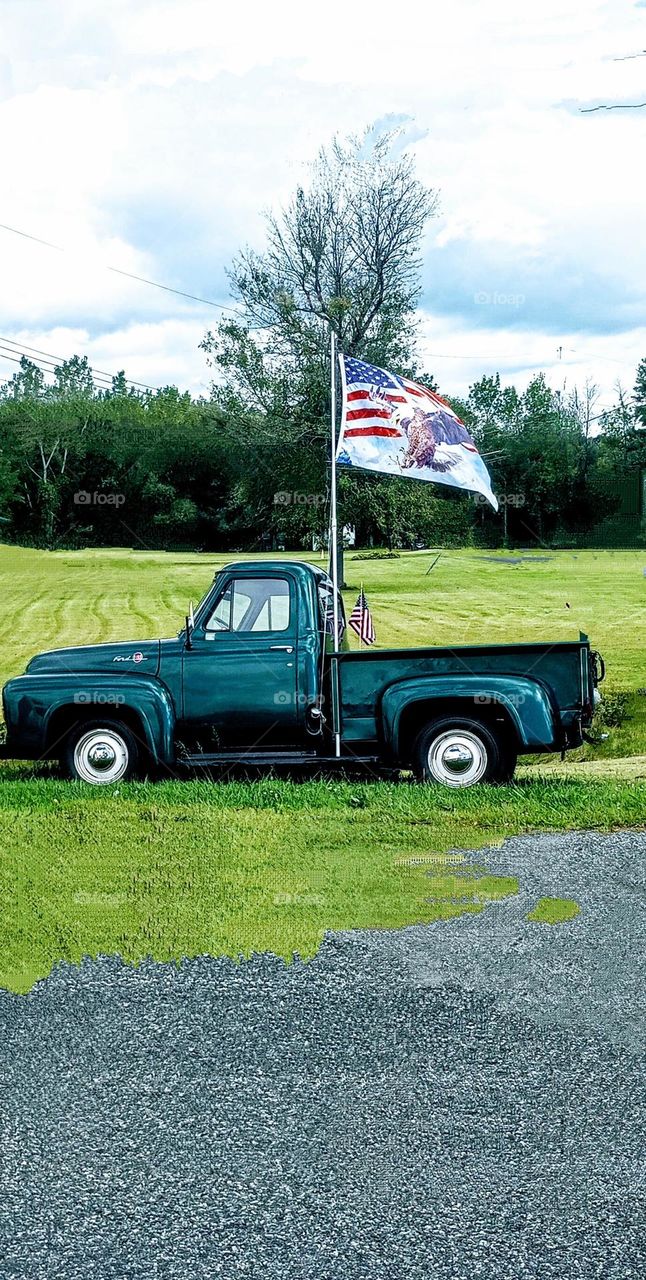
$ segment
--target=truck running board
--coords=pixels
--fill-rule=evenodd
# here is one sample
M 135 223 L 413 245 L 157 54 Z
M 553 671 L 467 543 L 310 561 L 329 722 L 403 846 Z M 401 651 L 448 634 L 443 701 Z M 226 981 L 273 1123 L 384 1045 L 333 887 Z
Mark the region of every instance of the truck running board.
M 323 768 L 373 767 L 379 764 L 379 757 L 375 755 L 365 756 L 356 756 L 352 755 L 343 757 L 322 756 L 312 752 L 286 751 L 230 751 L 226 752 L 191 754 L 184 757 L 179 763 L 191 768 L 213 768 L 236 765 L 245 765 L 251 767 L 274 767 Z

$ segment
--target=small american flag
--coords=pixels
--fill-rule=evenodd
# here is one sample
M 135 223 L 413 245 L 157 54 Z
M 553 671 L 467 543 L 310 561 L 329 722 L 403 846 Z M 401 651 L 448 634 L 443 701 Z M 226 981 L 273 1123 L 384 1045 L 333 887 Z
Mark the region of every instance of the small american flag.
M 349 620 L 349 624 L 360 638 L 361 642 L 370 645 L 375 642 L 376 636 L 370 612 L 364 592 L 362 588 Z

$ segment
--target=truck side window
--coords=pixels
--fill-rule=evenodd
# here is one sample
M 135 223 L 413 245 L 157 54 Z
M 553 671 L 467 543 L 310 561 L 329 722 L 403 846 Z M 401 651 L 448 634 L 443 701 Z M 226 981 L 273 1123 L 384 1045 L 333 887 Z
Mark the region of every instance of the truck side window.
M 253 631 L 286 631 L 290 624 L 290 588 L 287 578 L 236 579 L 229 583 L 217 603 L 206 625 L 206 634 L 210 639 L 215 634 L 222 631 L 248 632 Z

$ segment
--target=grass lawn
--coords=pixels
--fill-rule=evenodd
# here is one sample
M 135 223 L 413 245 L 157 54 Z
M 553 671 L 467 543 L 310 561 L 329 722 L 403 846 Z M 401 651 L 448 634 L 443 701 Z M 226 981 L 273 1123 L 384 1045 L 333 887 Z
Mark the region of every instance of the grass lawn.
M 163 960 L 206 953 L 237 956 L 267 949 L 285 957 L 314 955 L 326 929 L 401 926 L 483 909 L 489 900 L 516 892 L 516 880 L 481 873 L 465 863 L 459 848 L 478 848 L 524 832 L 563 828 L 641 826 L 646 820 L 646 781 L 551 779 L 502 788 L 484 788 L 457 794 L 407 783 L 259 782 L 128 784 L 104 792 L 48 778 L 16 779 L 0 782 L 0 985 L 25 992 L 60 959 L 77 962 L 87 955 L 118 953 L 133 963 L 147 955 Z
M 646 754 L 641 688 L 646 682 L 641 642 L 646 591 L 641 552 L 556 553 L 548 560 L 512 566 L 467 551 L 444 554 L 429 575 L 430 553 L 415 553 L 390 561 L 346 561 L 347 603 L 364 582 L 382 646 L 573 638 L 584 629 L 607 659 L 610 691 L 628 690 L 632 718 L 615 731 L 594 764 L 530 763 L 521 767 L 517 786 L 452 793 L 407 783 L 306 782 L 134 783 L 100 792 L 12 763 L 0 769 L 0 985 L 25 992 L 58 961 L 116 952 L 133 963 L 149 954 L 161 960 L 206 953 L 238 956 L 269 949 L 282 956 L 313 956 L 326 929 L 399 926 L 482 909 L 489 900 L 516 892 L 515 880 L 485 875 L 465 865 L 458 849 L 477 848 L 526 831 L 592 827 L 600 829 L 646 825 L 646 759 L 622 759 Z M 180 627 L 189 596 L 198 601 L 224 557 L 115 551 L 47 553 L 0 547 L 0 587 L 3 593 L 1 678 L 20 672 L 31 654 L 56 645 L 171 634 Z

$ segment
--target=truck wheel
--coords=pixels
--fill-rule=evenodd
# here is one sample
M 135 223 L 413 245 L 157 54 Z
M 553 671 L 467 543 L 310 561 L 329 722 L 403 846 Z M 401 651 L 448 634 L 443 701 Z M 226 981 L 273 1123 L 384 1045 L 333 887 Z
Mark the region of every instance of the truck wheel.
M 138 761 L 138 746 L 133 734 L 124 724 L 116 721 L 97 722 L 78 724 L 71 731 L 67 739 L 62 763 L 71 778 L 95 785 L 106 785 L 131 778 L 135 773 Z
M 413 766 L 418 776 L 425 782 L 433 782 L 454 787 L 469 787 L 481 782 L 498 780 L 505 760 L 500 743 L 491 729 L 480 721 L 465 719 L 444 719 L 429 723 L 420 733 L 415 744 L 413 756 Z
M 505 744 L 499 744 L 500 756 L 500 764 L 493 779 L 495 781 L 502 784 L 507 784 L 512 781 L 516 768 L 518 757 L 518 753 L 515 746 L 505 742 Z

